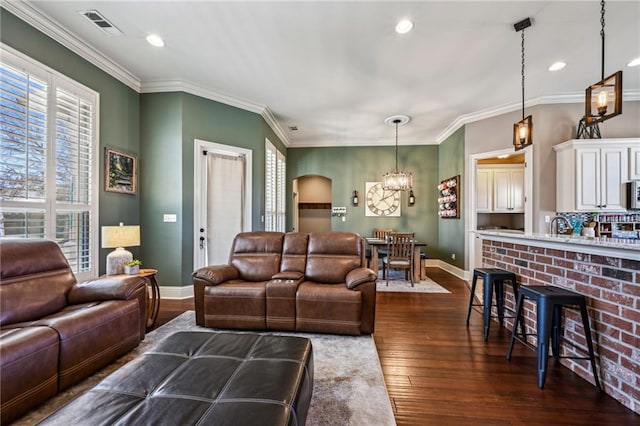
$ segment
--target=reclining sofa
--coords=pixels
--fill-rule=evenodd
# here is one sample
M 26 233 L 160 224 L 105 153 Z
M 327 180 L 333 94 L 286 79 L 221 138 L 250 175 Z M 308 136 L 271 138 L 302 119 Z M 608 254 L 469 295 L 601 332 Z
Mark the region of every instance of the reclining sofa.
M 0 244 L 0 377 L 1 398 L 0 417 L 2 424 L 7 424 L 49 398 L 83 379 L 136 347 L 145 336 L 146 318 L 146 279 L 138 277 L 116 278 L 104 278 L 78 283 L 58 244 L 48 240 L 14 239 L 1 239 Z
M 374 333 L 376 286 L 377 275 L 366 267 L 364 240 L 357 234 L 349 232 L 293 233 L 268 232 L 238 233 L 233 242 L 228 264 L 200 268 L 193 273 L 196 325 L 226 329 L 275 330 L 357 335 Z

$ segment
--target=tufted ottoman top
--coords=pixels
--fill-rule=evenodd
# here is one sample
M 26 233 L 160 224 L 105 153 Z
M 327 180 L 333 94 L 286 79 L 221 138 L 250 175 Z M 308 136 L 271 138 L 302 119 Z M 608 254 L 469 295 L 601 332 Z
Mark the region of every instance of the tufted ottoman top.
M 122 367 L 66 406 L 49 416 L 42 424 L 124 425 L 129 424 L 180 425 L 304 425 L 313 390 L 313 354 L 310 340 L 302 337 L 279 336 L 248 333 L 178 332 L 166 338 L 155 348 Z

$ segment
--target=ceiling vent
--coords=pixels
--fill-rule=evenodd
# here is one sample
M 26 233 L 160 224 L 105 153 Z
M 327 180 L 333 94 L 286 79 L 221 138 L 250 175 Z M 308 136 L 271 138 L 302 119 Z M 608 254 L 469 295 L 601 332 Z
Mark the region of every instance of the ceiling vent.
M 292 125 L 287 127 L 290 129 L 288 130 L 293 131 L 298 131 L 298 127 L 296 125 Z
M 96 10 L 90 10 L 88 11 L 80 11 L 79 13 L 82 15 L 96 26 L 103 32 L 110 36 L 119 36 L 124 34 L 105 18 Z

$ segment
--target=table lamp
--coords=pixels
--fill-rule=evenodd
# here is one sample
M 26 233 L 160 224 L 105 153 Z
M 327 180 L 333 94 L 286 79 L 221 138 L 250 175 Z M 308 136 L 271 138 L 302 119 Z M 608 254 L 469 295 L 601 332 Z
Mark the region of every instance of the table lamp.
M 124 226 L 121 222 L 119 226 L 104 226 L 101 228 L 102 234 L 102 248 L 115 248 L 115 250 L 109 253 L 106 259 L 106 274 L 111 275 L 124 274 L 124 264 L 134 259 L 132 253 L 123 247 L 132 247 L 140 245 L 140 226 Z

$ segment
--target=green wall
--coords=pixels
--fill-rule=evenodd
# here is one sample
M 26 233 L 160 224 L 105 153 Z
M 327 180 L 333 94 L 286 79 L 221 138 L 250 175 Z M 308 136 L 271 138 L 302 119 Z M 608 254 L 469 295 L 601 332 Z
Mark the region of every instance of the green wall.
M 147 167 L 140 169 L 143 176 L 141 212 L 144 244 L 142 255 L 148 265 L 159 265 L 158 280 L 162 286 L 179 286 L 191 284 L 191 275 L 193 271 L 193 219 L 194 188 L 194 140 L 198 139 L 252 150 L 253 167 L 252 172 L 252 230 L 263 230 L 261 219 L 264 209 L 264 184 L 265 138 L 269 139 L 278 149 L 285 151 L 283 144 L 259 114 L 240 109 L 186 93 L 155 93 L 141 95 L 141 136 L 143 156 Z M 176 223 L 163 223 L 163 213 L 177 214 Z
M 464 269 L 465 254 L 465 204 L 464 206 L 465 189 L 463 184 L 464 180 L 464 172 L 465 128 L 462 127 L 440 144 L 439 157 L 439 181 L 460 175 L 460 184 L 458 198 L 460 218 L 456 219 L 451 218 L 445 219 L 439 218 L 438 230 L 439 238 L 439 250 L 438 257 L 444 261 L 449 263 L 461 269 Z M 455 254 L 456 259 L 452 260 L 452 254 Z
M 140 116 L 139 94 L 133 90 L 5 10 L 0 8 L 0 38 L 2 42 L 99 93 L 99 113 L 100 143 L 98 155 L 99 165 L 99 225 L 116 225 L 120 222 L 127 224 L 140 224 L 140 188 L 137 195 L 131 195 L 104 191 L 104 147 L 111 147 L 139 156 L 140 152 L 139 130 Z M 104 274 L 106 256 L 111 249 L 101 249 L 99 255 L 99 271 Z M 138 256 L 139 248 L 130 248 L 134 256 Z
M 333 147 L 311 148 L 288 148 L 287 153 L 288 209 L 292 209 L 292 179 L 307 175 L 319 175 L 332 179 L 332 206 L 347 206 L 347 214 L 345 223 L 339 218 L 332 218 L 332 230 L 356 232 L 364 236 L 370 236 L 374 227 L 391 227 L 399 231 L 414 231 L 418 239 L 427 242 L 426 254 L 432 258 L 438 251 L 438 228 L 436 187 L 438 183 L 438 155 L 439 147 L 435 145 L 423 145 L 421 146 L 400 146 L 398 160 L 400 169 L 412 172 L 414 180 L 414 193 L 416 197 L 416 205 L 408 207 L 406 193 L 402 197 L 402 213 L 400 217 L 366 217 L 364 205 L 365 182 L 381 181 L 381 175 L 395 167 L 395 147 Z M 351 203 L 351 197 L 354 189 L 360 193 L 360 204 L 354 208 Z M 287 230 L 292 228 L 292 214 L 287 217 Z

